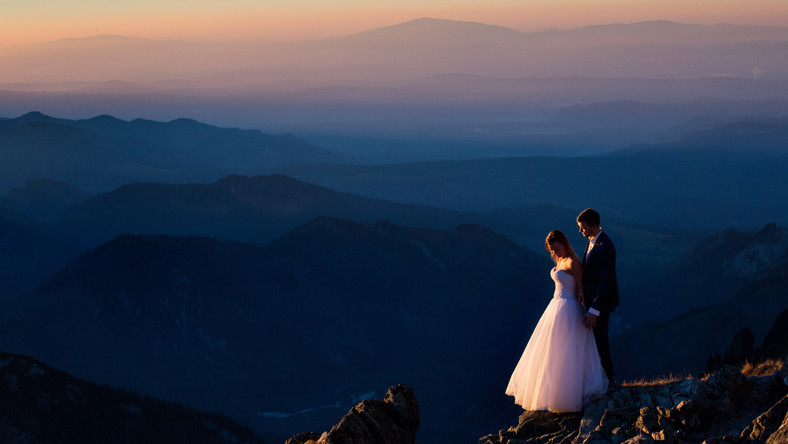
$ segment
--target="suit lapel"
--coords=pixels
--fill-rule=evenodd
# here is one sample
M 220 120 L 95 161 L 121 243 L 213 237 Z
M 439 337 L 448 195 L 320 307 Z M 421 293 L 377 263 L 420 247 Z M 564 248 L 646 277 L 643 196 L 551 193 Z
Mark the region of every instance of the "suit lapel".
M 582 262 L 583 267 L 585 268 L 586 262 L 587 262 L 588 250 L 590 246 L 590 241 L 587 241 L 584 251 Z
M 600 233 L 599 237 L 597 238 L 593 248 L 591 250 L 587 255 L 588 256 L 586 261 L 584 261 L 584 267 L 586 262 L 590 262 L 592 258 L 599 249 L 603 246 L 604 242 L 603 233 Z M 590 240 L 586 246 L 586 251 L 587 253 L 590 246 Z M 585 253 L 584 256 L 585 259 Z

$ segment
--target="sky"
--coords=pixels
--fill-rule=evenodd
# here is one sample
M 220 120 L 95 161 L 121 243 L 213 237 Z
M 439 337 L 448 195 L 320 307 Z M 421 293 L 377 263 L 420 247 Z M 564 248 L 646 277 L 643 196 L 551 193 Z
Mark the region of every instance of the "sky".
M 391 25 L 422 17 L 472 21 L 504 26 L 523 31 L 535 31 L 552 28 L 569 29 L 588 25 L 661 20 L 705 24 L 728 23 L 788 26 L 788 0 L 450 0 L 120 0 L 116 1 L 96 0 L 0 0 L 0 48 L 68 38 L 78 38 L 107 34 L 146 38 L 160 38 L 188 40 L 266 40 L 273 41 L 304 40 L 340 36 Z

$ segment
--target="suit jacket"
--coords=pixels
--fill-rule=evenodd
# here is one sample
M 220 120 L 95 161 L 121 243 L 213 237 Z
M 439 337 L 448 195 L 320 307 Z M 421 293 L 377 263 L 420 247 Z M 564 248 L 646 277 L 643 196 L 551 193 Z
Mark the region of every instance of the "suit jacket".
M 602 312 L 613 312 L 619 303 L 619 292 L 616 273 L 616 251 L 613 244 L 605 233 L 601 232 L 587 259 L 583 255 L 583 283 L 584 301 L 586 309 L 593 308 Z M 588 247 L 587 243 L 586 252 Z

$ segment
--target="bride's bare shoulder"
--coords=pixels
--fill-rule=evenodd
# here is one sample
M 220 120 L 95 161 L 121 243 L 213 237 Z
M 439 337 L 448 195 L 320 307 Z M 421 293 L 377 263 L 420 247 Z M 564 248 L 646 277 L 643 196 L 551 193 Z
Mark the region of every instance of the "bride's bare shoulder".
M 569 261 L 569 268 L 573 270 L 574 271 L 582 271 L 582 262 L 577 258 L 570 258 Z

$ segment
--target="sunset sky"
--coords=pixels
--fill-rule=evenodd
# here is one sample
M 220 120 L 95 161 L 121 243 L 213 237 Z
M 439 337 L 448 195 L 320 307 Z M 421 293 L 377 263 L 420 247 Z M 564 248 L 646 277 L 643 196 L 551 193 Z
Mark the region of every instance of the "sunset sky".
M 421 17 L 474 21 L 505 26 L 524 31 L 533 31 L 551 28 L 571 28 L 594 24 L 629 23 L 650 20 L 669 20 L 687 23 L 712 24 L 720 23 L 788 25 L 788 3 L 784 0 L 488 0 L 484 1 L 474 0 L 142 0 L 111 2 L 104 0 L 33 0 L 25 2 L 4 2 L 0 8 L 0 48 L 66 38 L 77 38 L 103 34 L 110 34 L 149 38 L 198 39 L 231 39 L 297 40 L 338 36 L 399 23 Z

